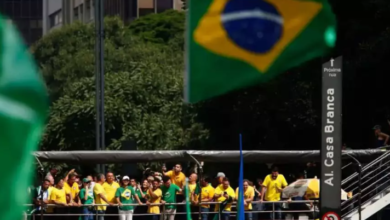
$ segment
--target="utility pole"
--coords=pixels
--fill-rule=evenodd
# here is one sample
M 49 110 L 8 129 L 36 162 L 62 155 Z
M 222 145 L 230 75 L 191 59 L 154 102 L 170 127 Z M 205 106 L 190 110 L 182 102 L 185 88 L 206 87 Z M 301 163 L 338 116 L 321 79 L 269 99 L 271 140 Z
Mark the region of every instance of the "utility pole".
M 95 29 L 96 33 L 95 52 L 95 69 L 96 91 L 96 151 L 105 150 L 105 137 L 104 102 L 104 41 L 104 0 L 95 0 Z M 101 173 L 105 173 L 105 169 L 104 164 L 97 164 L 97 171 Z

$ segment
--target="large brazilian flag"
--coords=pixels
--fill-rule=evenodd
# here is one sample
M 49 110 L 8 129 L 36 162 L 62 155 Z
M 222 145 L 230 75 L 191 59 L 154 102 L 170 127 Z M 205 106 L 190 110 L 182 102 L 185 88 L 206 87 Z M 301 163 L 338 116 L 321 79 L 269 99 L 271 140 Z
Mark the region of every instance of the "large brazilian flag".
M 336 38 L 336 21 L 329 5 L 326 0 L 191 0 L 189 6 L 187 36 L 187 69 L 185 79 L 185 100 L 192 103 L 216 96 L 243 87 L 265 82 L 286 70 L 310 59 L 320 56 L 334 46 Z
M 0 171 L 3 176 L 0 186 L 1 191 L 0 202 L 0 220 L 17 220 L 22 218 L 23 203 L 31 203 L 28 197 L 27 191 L 32 182 L 32 175 L 34 171 L 32 151 L 35 151 L 39 143 L 43 129 L 48 109 L 48 102 L 46 89 L 35 64 L 27 48 L 22 41 L 12 24 L 5 18 L 0 16 L 0 123 L 1 127 L 0 138 Z

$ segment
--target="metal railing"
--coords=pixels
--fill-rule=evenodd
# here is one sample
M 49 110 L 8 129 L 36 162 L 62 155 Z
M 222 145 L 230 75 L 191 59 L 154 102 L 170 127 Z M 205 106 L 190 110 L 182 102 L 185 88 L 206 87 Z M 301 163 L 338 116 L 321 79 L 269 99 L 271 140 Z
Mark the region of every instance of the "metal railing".
M 313 217 L 309 219 L 315 219 L 318 214 L 318 201 L 310 200 L 303 201 L 280 201 L 274 202 L 262 201 L 264 202 L 256 201 L 252 201 L 252 210 L 248 211 L 245 211 L 246 214 L 250 213 L 254 214 L 258 214 L 263 213 L 271 215 L 272 213 L 272 218 L 275 219 L 276 213 L 280 212 L 281 215 L 286 214 L 294 215 L 295 214 L 304 214 Z M 58 212 L 49 213 L 38 211 L 34 213 L 27 213 L 28 219 L 37 220 L 42 219 L 47 216 L 82 216 L 93 215 L 95 220 L 100 216 L 118 216 L 121 214 L 114 214 L 98 213 L 96 209 L 98 207 L 104 206 L 109 207 L 114 207 L 119 209 L 119 205 L 97 204 L 84 205 L 70 206 L 61 206 L 53 204 L 49 204 L 42 207 L 45 209 L 51 206 L 61 212 L 59 215 Z M 166 212 L 165 207 L 168 205 L 185 206 L 185 203 L 157 203 L 153 204 L 123 204 L 123 206 L 133 206 L 136 211 L 136 207 L 143 206 L 159 206 L 161 211 L 160 214 L 150 213 L 133 213 L 132 216 L 148 216 L 157 215 L 165 219 L 165 215 L 186 215 L 185 208 L 184 206 L 181 210 L 185 212 L 178 212 L 173 214 Z M 304 210 L 293 210 L 288 208 L 289 205 L 297 203 L 304 204 L 313 204 L 312 208 Z M 221 220 L 223 219 L 219 211 L 213 211 L 209 210 L 200 212 L 200 208 L 198 212 L 194 212 L 190 213 L 199 215 L 199 219 L 203 219 L 202 218 L 201 214 L 219 214 L 218 219 Z M 93 213 L 89 214 L 82 214 L 81 209 L 86 207 L 93 207 Z M 63 213 L 67 208 L 79 208 L 80 213 L 71 213 L 72 211 L 68 213 Z M 210 205 L 211 207 L 214 205 L 218 205 L 221 203 L 215 202 L 209 202 L 205 203 L 201 203 L 198 205 L 191 207 L 198 207 L 204 205 Z M 271 208 L 269 207 L 265 208 L 264 206 L 262 210 L 255 210 L 255 206 L 258 204 L 263 204 L 263 206 L 269 205 L 267 204 L 272 204 Z M 235 217 L 236 211 L 230 211 L 221 213 L 224 214 L 229 213 L 230 217 Z M 31 204 L 27 204 L 26 207 L 31 207 L 36 209 L 42 206 L 38 206 Z M 232 209 L 236 208 L 236 202 L 232 202 L 231 205 Z
M 344 217 L 358 209 L 361 213 L 361 207 L 372 198 L 383 192 L 390 186 L 390 173 L 387 171 L 390 171 L 390 152 L 387 152 L 382 155 L 363 167 L 360 174 L 356 172 L 342 181 L 342 188 L 347 192 L 352 192 L 353 196 L 349 200 L 342 202 L 342 217 Z

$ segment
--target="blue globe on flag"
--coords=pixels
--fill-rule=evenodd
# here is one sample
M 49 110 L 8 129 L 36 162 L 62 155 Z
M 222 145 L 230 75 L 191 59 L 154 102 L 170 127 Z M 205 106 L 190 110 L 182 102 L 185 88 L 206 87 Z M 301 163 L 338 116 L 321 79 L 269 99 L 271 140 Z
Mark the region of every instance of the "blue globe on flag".
M 230 0 L 226 5 L 221 16 L 221 20 L 229 38 L 238 46 L 248 51 L 255 53 L 266 53 L 272 49 L 275 44 L 279 41 L 283 33 L 283 18 L 275 7 L 271 4 L 262 0 Z

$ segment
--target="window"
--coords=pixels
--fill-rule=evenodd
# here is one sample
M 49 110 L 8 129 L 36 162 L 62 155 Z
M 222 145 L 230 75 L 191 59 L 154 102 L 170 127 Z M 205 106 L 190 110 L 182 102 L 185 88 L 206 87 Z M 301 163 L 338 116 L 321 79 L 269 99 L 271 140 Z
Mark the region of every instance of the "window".
M 78 20 L 79 18 L 79 10 L 77 6 L 75 9 L 74 7 L 73 17 L 74 15 L 74 20 Z
M 31 29 L 35 29 L 42 28 L 42 21 L 36 20 L 30 20 L 29 22 L 29 26 Z
M 140 17 L 143 16 L 154 13 L 154 9 L 152 8 L 140 8 L 139 11 L 139 15 Z
M 83 9 L 83 5 L 82 5 L 79 7 L 80 11 L 80 20 L 83 21 L 84 21 L 84 16 Z
M 62 11 L 57 11 L 57 12 L 49 16 L 49 24 L 50 28 L 54 27 L 62 23 Z M 39 24 L 39 22 L 43 23 L 42 22 L 41 20 L 39 21 L 38 22 L 38 26 L 41 25 L 42 27 L 42 24 Z
M 85 5 L 87 9 L 90 9 L 91 7 L 91 1 L 89 0 L 85 0 Z
M 62 12 L 63 11 L 59 11 L 57 14 L 58 18 L 58 24 L 61 24 L 63 22 L 62 17 L 63 19 Z
M 160 13 L 170 9 L 173 9 L 173 1 L 171 0 L 159 0 L 155 3 L 157 3 L 157 13 Z

